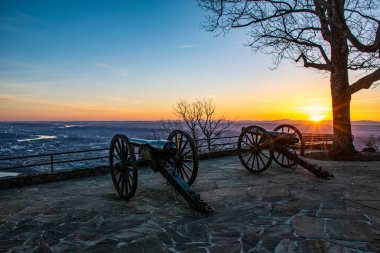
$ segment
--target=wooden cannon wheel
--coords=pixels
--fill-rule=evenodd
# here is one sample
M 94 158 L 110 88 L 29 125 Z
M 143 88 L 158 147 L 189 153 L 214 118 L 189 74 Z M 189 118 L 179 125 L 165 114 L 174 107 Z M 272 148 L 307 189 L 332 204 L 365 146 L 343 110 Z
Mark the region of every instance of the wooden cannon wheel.
M 258 173 L 263 171 L 267 169 L 270 165 L 273 159 L 273 142 L 270 136 L 266 130 L 261 127 L 257 126 L 250 126 L 246 128 L 243 128 L 238 140 L 238 150 L 239 158 L 244 167 L 249 171 L 253 173 Z
M 175 157 L 168 159 L 168 163 L 183 179 L 190 186 L 195 180 L 197 176 L 198 170 L 198 159 L 196 145 L 192 137 L 187 133 L 183 131 L 179 130 L 175 130 L 169 134 L 167 140 L 174 142 L 176 144 L 177 152 Z
M 303 156 L 304 154 L 305 145 L 301 133 L 295 126 L 287 124 L 283 124 L 278 126 L 273 130 L 275 131 L 288 133 L 295 134 L 297 138 L 298 138 L 300 142 L 292 145 L 284 145 L 283 148 L 288 150 L 288 151 L 297 155 L 298 156 Z M 274 153 L 274 159 L 276 163 L 285 168 L 291 168 L 297 165 L 297 162 L 290 159 L 281 152 L 281 150 L 276 150 L 275 148 Z
M 112 179 L 115 187 L 120 197 L 127 200 L 131 198 L 134 194 L 136 190 L 137 186 L 138 176 L 138 172 L 134 149 L 128 138 L 124 135 L 120 134 L 116 134 L 113 138 L 111 142 L 109 153 L 109 161 Z

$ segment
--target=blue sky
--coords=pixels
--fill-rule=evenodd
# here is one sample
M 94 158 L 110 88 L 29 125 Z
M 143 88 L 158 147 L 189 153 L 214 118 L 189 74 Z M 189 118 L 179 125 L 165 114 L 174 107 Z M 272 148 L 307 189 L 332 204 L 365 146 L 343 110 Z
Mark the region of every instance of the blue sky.
M 197 6 L 196 0 L 101 1 L 40 1 L 0 0 L 0 108 L 0 120 L 79 120 L 93 119 L 106 120 L 159 119 L 172 117 L 172 104 L 181 99 L 213 98 L 219 109 L 237 119 L 248 119 L 289 118 L 292 110 L 305 106 L 313 105 L 312 101 L 325 101 L 323 106 L 329 107 L 329 90 L 328 77 L 287 62 L 274 72 L 269 69 L 272 65 L 271 56 L 252 53 L 248 47 L 242 46 L 247 39 L 243 31 L 232 31 L 226 36 L 216 36 L 200 27 L 206 14 Z M 305 82 L 309 83 L 307 88 L 316 90 L 310 95 L 294 95 L 294 90 L 299 90 Z M 378 95 L 364 98 L 378 100 Z M 289 104 L 289 108 L 284 108 L 283 104 Z

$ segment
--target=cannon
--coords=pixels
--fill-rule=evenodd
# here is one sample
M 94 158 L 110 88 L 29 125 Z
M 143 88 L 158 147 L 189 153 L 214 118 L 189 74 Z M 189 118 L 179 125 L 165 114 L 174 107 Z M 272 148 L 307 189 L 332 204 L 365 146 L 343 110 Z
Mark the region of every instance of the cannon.
M 255 126 L 243 127 L 238 140 L 238 152 L 240 161 L 246 169 L 253 173 L 258 173 L 267 169 L 273 160 L 282 167 L 295 169 L 298 164 L 315 175 L 320 178 L 330 178 L 335 177 L 327 171 L 316 165 L 311 163 L 303 157 L 305 148 L 305 144 L 302 138 L 301 132 L 294 126 L 286 124 L 277 126 L 273 131 L 268 131 L 259 126 Z
M 154 172 L 159 172 L 176 191 L 189 203 L 190 207 L 199 212 L 209 213 L 213 210 L 207 203 L 200 199 L 200 195 L 191 190 L 191 184 L 195 181 L 198 170 L 198 160 L 196 147 L 194 141 L 188 133 L 180 130 L 175 130 L 169 134 L 167 140 L 149 140 L 134 138 L 129 138 L 122 134 L 116 134 L 112 139 L 109 152 L 109 162 L 112 180 L 117 192 L 122 199 L 128 200 L 134 196 L 137 187 L 138 175 L 138 167 L 149 165 Z

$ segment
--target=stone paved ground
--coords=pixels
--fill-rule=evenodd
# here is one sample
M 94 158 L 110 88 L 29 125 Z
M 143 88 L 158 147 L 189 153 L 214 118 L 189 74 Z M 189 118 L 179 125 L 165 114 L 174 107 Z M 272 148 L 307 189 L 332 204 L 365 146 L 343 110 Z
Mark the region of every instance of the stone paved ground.
M 189 209 L 187 204 L 164 181 L 159 174 L 155 174 L 149 169 L 140 170 L 138 190 L 130 202 L 120 200 L 115 192 L 109 175 L 70 180 L 5 190 L 0 191 L 0 252 L 183 252 L 338 252 L 380 252 L 380 162 L 337 162 L 317 161 L 325 168 L 335 174 L 336 178 L 331 180 L 320 180 L 301 168 L 294 171 L 281 168 L 273 163 L 269 169 L 260 175 L 251 174 L 241 166 L 237 156 L 218 159 L 201 161 L 199 175 L 193 187 L 215 210 L 213 214 L 206 216 Z

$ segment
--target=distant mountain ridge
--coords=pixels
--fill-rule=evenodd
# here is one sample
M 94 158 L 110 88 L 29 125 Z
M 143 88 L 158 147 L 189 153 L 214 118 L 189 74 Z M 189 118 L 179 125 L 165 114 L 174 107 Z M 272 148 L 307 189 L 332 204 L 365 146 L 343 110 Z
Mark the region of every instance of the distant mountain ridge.
M 62 123 L 60 124 L 67 123 L 150 123 L 159 122 L 162 120 L 118 120 L 114 121 L 108 120 L 102 120 L 80 121 L 61 121 L 63 120 L 55 121 L 1 121 L 0 119 L 0 123 L 37 123 L 35 124 L 42 123 Z M 314 123 L 313 121 L 305 120 L 280 119 L 276 119 L 278 120 L 233 120 L 236 122 L 253 122 L 274 123 Z M 368 120 L 353 120 L 352 123 L 378 124 L 380 124 L 380 121 Z M 320 122 L 332 122 L 332 120 L 324 120 Z

